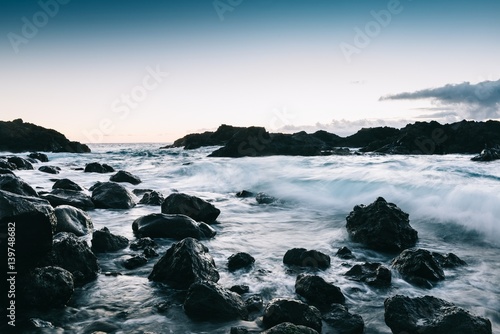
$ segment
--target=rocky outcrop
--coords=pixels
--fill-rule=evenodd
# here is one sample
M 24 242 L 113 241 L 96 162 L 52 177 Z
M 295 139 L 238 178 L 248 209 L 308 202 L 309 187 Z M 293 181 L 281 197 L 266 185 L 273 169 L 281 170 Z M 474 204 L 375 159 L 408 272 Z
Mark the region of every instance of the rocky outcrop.
M 500 145 L 495 145 L 495 147 L 488 148 L 488 147 L 484 148 L 479 155 L 475 156 L 470 160 L 475 161 L 491 161 L 500 159 Z
M 321 333 L 322 325 L 321 315 L 318 309 L 297 300 L 289 299 L 272 299 L 265 309 L 263 317 L 263 322 L 267 328 L 272 327 L 281 323 L 288 322 L 298 325 L 309 327 Z
M 463 309 L 458 307 L 451 303 L 441 299 L 431 296 L 412 298 L 400 295 L 397 295 L 386 299 L 384 303 L 385 311 L 385 322 L 391 329 L 393 333 L 424 334 L 446 333 L 461 334 L 467 334 L 471 333 L 480 334 L 492 334 L 492 329 L 490 320 L 474 315 Z
M 255 262 L 255 259 L 250 254 L 242 252 L 240 252 L 230 256 L 228 259 L 227 267 L 230 272 L 233 272 L 240 269 L 248 269 L 252 267 Z
M 190 285 L 184 305 L 184 309 L 187 315 L 198 320 L 218 320 L 247 319 L 248 313 L 246 306 L 239 295 L 226 289 L 215 283 L 210 281 L 200 281 Z
M 371 263 L 367 262 L 363 264 L 356 264 L 349 270 L 344 275 L 356 281 L 363 282 L 369 285 L 377 287 L 389 287 L 391 284 L 391 273 L 389 269 L 380 263 Z
M 74 234 L 77 236 L 82 236 L 87 234 L 91 232 L 93 228 L 92 218 L 84 211 L 75 207 L 67 205 L 62 205 L 55 208 L 54 210 L 57 220 L 57 225 L 56 232 L 69 232 Z
M 94 202 L 92 201 L 91 197 L 82 192 L 78 191 L 62 189 L 54 189 L 49 193 L 40 195 L 40 197 L 49 201 L 52 206 L 69 205 L 84 210 L 91 210 L 95 208 Z
M 96 208 L 113 209 L 130 209 L 136 205 L 133 194 L 121 185 L 113 182 L 99 182 L 92 187 L 92 200 L 94 203 Z
M 295 289 L 296 293 L 305 298 L 308 303 L 315 306 L 321 310 L 326 310 L 330 308 L 331 304 L 337 303 L 338 304 L 342 304 L 345 302 L 345 298 L 339 287 L 338 287 L 331 283 L 326 282 L 323 278 L 315 275 L 310 275 L 300 274 L 297 278 L 295 284 Z
M 269 329 L 265 331 L 261 332 L 261 334 L 319 334 L 319 332 L 309 327 L 304 326 L 300 325 L 296 325 L 292 323 L 288 322 L 284 322 L 272 327 Z
M 74 182 L 70 180 L 65 178 L 65 179 L 56 180 L 52 187 L 52 189 L 60 189 L 76 191 L 83 191 L 83 188 Z
M 2 174 L 0 177 L 0 190 L 7 191 L 16 194 L 24 196 L 29 196 L 38 197 L 38 193 L 28 184 L 21 179 L 13 175 L 6 174 Z
M 194 149 L 206 146 L 220 146 L 225 145 L 234 134 L 239 131 L 243 128 L 222 124 L 215 132 L 207 131 L 203 133 L 196 133 L 187 135 L 182 138 L 178 139 L 171 145 L 163 147 L 161 148 L 183 147 L 187 150 L 190 149 Z
M 70 141 L 62 134 L 54 130 L 41 127 L 30 123 L 26 123 L 19 119 L 9 122 L 0 121 L 0 151 L 20 152 L 35 151 L 59 152 L 85 153 L 90 151 L 88 146 L 78 142 Z
M 409 215 L 398 208 L 395 204 L 386 202 L 385 198 L 379 197 L 377 200 L 368 206 L 360 205 L 355 206 L 353 210 L 346 219 L 347 221 L 346 227 L 349 234 L 353 241 L 359 242 L 372 249 L 382 251 L 389 251 L 396 252 L 414 246 L 418 240 L 417 231 L 412 228 L 409 223 Z
M 164 201 L 164 195 L 156 191 L 155 191 L 144 192 L 143 196 L 139 202 L 139 204 L 150 205 L 157 206 L 161 206 Z
M 347 308 L 343 305 L 337 304 L 332 304 L 329 312 L 323 315 L 323 320 L 329 325 L 339 334 L 364 334 L 364 321 L 360 315 L 350 313 Z
M 197 221 L 201 221 L 210 224 L 215 222 L 220 213 L 220 210 L 210 203 L 200 198 L 181 193 L 173 193 L 166 198 L 162 204 L 161 208 L 161 212 L 167 214 L 183 214 Z
M 94 231 L 92 237 L 92 251 L 97 252 L 95 253 L 113 252 L 127 247 L 130 241 L 125 237 L 117 235 L 112 234 L 107 227 L 104 227 L 100 230 Z
M 142 237 L 161 238 L 172 238 L 177 240 L 181 240 L 188 237 L 191 237 L 199 240 L 211 238 L 215 236 L 216 232 L 213 228 L 203 222 L 199 223 L 195 221 L 187 216 L 179 214 L 151 214 L 138 218 L 133 222 L 132 227 L 134 233 Z
M 286 252 L 283 258 L 283 263 L 287 265 L 293 265 L 303 267 L 309 267 L 321 269 L 327 269 L 330 265 L 330 257 L 325 254 L 315 250 L 309 250 L 302 248 L 293 248 Z
M 84 172 L 89 173 L 101 173 L 101 174 L 113 172 L 115 171 L 114 168 L 106 164 L 102 164 L 95 162 L 91 163 L 90 163 L 85 166 Z
M 196 282 L 205 280 L 215 282 L 219 281 L 219 274 L 215 266 L 215 262 L 208 252 L 208 248 L 193 238 L 186 238 L 179 242 L 172 245 L 154 266 L 152 271 L 148 278 L 153 281 L 162 282 L 168 284 L 174 288 L 181 289 L 187 289 L 192 284 Z
M 117 182 L 122 182 L 129 183 L 133 185 L 136 185 L 141 183 L 142 182 L 140 178 L 138 176 L 134 175 L 129 172 L 120 170 L 115 174 L 110 177 L 110 181 Z

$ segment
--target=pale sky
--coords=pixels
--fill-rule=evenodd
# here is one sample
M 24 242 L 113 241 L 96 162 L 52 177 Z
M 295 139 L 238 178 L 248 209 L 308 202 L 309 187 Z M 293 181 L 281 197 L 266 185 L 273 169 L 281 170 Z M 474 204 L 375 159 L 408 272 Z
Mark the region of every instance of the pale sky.
M 464 119 L 498 119 L 500 95 L 500 0 L 465 1 L 375 1 L 279 0 L 163 1 L 114 0 L 110 1 L 56 0 L 26 1 L 0 0 L 0 31 L 3 37 L 0 43 L 0 92 L 0 120 L 20 119 L 60 131 L 70 139 L 85 142 L 170 142 L 188 133 L 215 129 L 222 123 L 240 126 L 260 125 L 275 131 L 287 129 L 314 131 L 321 128 L 342 135 L 353 133 L 363 126 L 389 125 L 402 128 L 407 122 L 435 119 L 443 123 Z M 451 88 L 452 96 L 463 96 L 463 88 L 471 90 L 478 99 L 451 98 L 443 95 L 443 87 Z M 486 81 L 492 82 L 485 98 L 477 89 Z M 401 95 L 419 91 L 426 94 Z

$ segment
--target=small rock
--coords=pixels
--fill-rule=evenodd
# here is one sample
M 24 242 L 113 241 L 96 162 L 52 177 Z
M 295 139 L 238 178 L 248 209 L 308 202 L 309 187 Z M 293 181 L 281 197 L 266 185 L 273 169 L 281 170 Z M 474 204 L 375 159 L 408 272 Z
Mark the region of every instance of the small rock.
M 142 182 L 140 178 L 126 171 L 119 170 L 116 174 L 115 174 L 110 177 L 110 181 L 117 182 L 126 182 L 135 185 L 139 184 Z
M 392 261 L 392 265 L 402 276 L 406 281 L 422 287 L 431 288 L 436 282 L 446 279 L 442 268 L 438 262 L 429 251 L 422 249 L 407 249 Z
M 102 164 L 95 162 L 94 162 L 86 165 L 84 172 L 88 173 L 92 172 L 97 173 L 108 173 L 116 171 L 114 169 L 114 168 L 106 164 Z
M 82 192 L 78 191 L 69 190 L 63 189 L 54 189 L 50 192 L 39 196 L 49 201 L 52 206 L 69 205 L 73 206 L 82 210 L 91 210 L 95 208 L 94 203 L 90 197 Z
M 132 227 L 135 234 L 145 237 L 160 238 L 172 238 L 177 240 L 181 240 L 185 238 L 190 237 L 200 240 L 215 237 L 216 231 L 208 225 L 203 222 L 199 223 L 187 216 L 180 214 L 168 214 L 156 213 L 144 216 L 137 219 L 133 222 Z
M 325 310 L 329 308 L 331 304 L 335 303 L 342 304 L 345 302 L 345 298 L 339 287 L 335 286 L 334 284 L 328 283 L 322 278 L 318 276 L 301 274 L 296 278 L 295 289 L 296 293 L 305 298 L 308 303 L 317 307 L 321 310 Z
M 228 259 L 228 264 L 227 264 L 229 272 L 233 272 L 239 269 L 244 269 L 242 268 L 248 269 L 254 264 L 255 260 L 250 254 L 242 252 L 239 253 L 231 255 Z
M 351 259 L 355 259 L 355 256 L 353 255 L 351 250 L 347 247 L 342 247 L 337 251 L 336 256 L 342 259 L 348 260 Z
M 145 265 L 148 261 L 146 257 L 141 255 L 137 255 L 128 259 L 123 262 L 123 266 L 127 269 L 134 269 L 139 267 Z
M 113 182 L 103 182 L 95 185 L 92 189 L 92 200 L 97 208 L 114 209 L 129 209 L 135 206 L 134 195 L 121 185 Z
M 241 295 L 248 293 L 250 289 L 249 290 L 249 286 L 245 285 L 233 285 L 229 290 L 238 294 Z
M 161 212 L 167 214 L 183 214 L 197 221 L 201 221 L 210 224 L 215 222 L 221 211 L 210 203 L 200 198 L 181 193 L 173 193 L 166 198 L 162 204 L 161 208 Z
M 17 169 L 22 170 L 32 170 L 34 169 L 31 163 L 27 160 L 20 157 L 14 156 L 15 157 L 10 157 L 6 160 L 9 162 L 15 165 Z
M 390 286 L 391 282 L 391 273 L 389 269 L 384 266 L 380 263 L 371 263 L 367 262 L 363 264 L 357 264 L 353 266 L 350 270 L 345 273 L 345 276 L 347 276 L 354 280 L 366 283 L 369 285 L 379 287 L 386 287 Z
M 70 180 L 65 178 L 66 179 L 62 179 L 55 181 L 54 186 L 53 184 L 52 189 L 62 189 L 76 191 L 81 191 L 84 189 L 74 182 Z
M 28 155 L 28 157 L 39 160 L 41 162 L 48 162 L 49 160 L 47 155 L 42 153 L 37 152 L 33 152 Z
M 289 322 L 297 325 L 301 325 L 309 327 L 321 333 L 322 323 L 321 314 L 318 309 L 313 306 L 310 306 L 297 300 L 289 299 L 272 299 L 264 311 L 263 322 L 267 328 L 269 328 L 284 322 Z
M 95 252 L 113 252 L 127 247 L 130 241 L 125 237 L 112 234 L 106 226 L 101 229 L 93 232 L 92 243 L 92 250 Z
M 22 290 L 22 298 L 26 305 L 37 308 L 52 308 L 64 306 L 70 299 L 74 291 L 73 275 L 68 271 L 59 267 L 47 266 L 48 267 L 37 268 L 33 269 L 25 278 L 26 282 Z
M 246 190 L 243 190 L 241 191 L 237 193 L 236 192 L 236 197 L 241 198 L 245 198 L 254 197 L 255 195 L 254 193 Z
M 274 203 L 278 201 L 278 199 L 265 193 L 261 193 L 263 192 L 256 194 L 256 200 L 258 204 L 270 204 Z
M 57 220 L 57 225 L 56 232 L 69 232 L 73 233 L 77 236 L 82 236 L 87 234 L 93 229 L 93 225 L 92 220 L 88 214 L 82 210 L 68 205 L 62 205 L 55 208 L 54 210 Z
M 30 185 L 14 175 L 6 174 L 2 174 L 0 177 L 0 190 L 8 191 L 14 194 L 25 196 L 29 196 L 38 197 L 38 194 Z
M 153 248 L 157 248 L 158 246 L 158 244 L 153 240 L 149 237 L 144 237 L 135 241 L 130 244 L 130 249 L 133 250 L 137 251 L 138 250 L 143 250 L 150 247 Z
M 139 204 L 161 206 L 164 200 L 164 196 L 160 193 L 156 191 L 145 192 L 142 198 L 139 202 Z
M 49 166 L 45 165 L 40 167 L 39 166 L 38 170 L 45 173 L 54 174 L 59 174 L 59 173 L 61 169 L 59 167 L 55 166 Z
M 294 265 L 302 267 L 310 267 L 314 268 L 325 269 L 330 266 L 330 257 L 325 254 L 315 250 L 307 250 L 303 248 L 294 248 L 287 251 L 284 256 L 283 263 L 289 265 Z
M 351 314 L 345 306 L 337 304 L 334 304 L 329 312 L 323 316 L 323 320 L 336 330 L 336 333 L 341 334 L 364 334 L 364 322 L 361 316 L 356 314 Z
M 319 332 L 309 327 L 300 325 L 296 325 L 290 322 L 283 322 L 265 331 L 261 332 L 261 334 L 319 334 Z

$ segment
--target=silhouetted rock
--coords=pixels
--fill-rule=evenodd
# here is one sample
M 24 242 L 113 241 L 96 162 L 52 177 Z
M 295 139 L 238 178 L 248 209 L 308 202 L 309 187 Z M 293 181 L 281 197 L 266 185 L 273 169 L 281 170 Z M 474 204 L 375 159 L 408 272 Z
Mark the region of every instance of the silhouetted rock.
M 28 184 L 21 179 L 13 175 L 7 174 L 2 174 L 0 177 L 0 190 L 8 191 L 12 193 L 24 196 L 29 196 L 38 197 L 37 192 Z
M 389 251 L 399 251 L 414 246 L 418 238 L 417 233 L 409 224 L 409 215 L 398 208 L 395 204 L 386 202 L 384 198 L 379 197 L 375 202 L 367 206 L 361 205 L 355 206 L 353 210 L 346 219 L 347 221 L 346 228 L 353 241 L 359 242 L 374 250 Z
M 139 204 L 152 205 L 157 206 L 161 206 L 164 201 L 164 196 L 160 193 L 156 191 L 152 191 L 144 193 L 142 198 L 139 202 Z
M 318 309 L 313 306 L 310 306 L 297 300 L 289 299 L 272 299 L 264 310 L 263 322 L 267 328 L 269 328 L 281 323 L 288 322 L 292 323 L 296 325 L 301 325 L 309 327 L 321 333 L 322 325 L 321 315 Z
M 200 240 L 215 237 L 216 231 L 208 225 L 202 222 L 200 223 L 195 221 L 187 216 L 179 214 L 164 214 L 158 213 L 156 214 L 150 214 L 139 218 L 134 221 L 132 225 L 133 232 L 142 237 L 161 238 L 171 238 L 179 240 L 190 237 Z
M 249 286 L 245 285 L 233 285 L 229 290 L 238 294 L 241 295 L 248 293 L 250 290 Z
M 162 147 L 163 148 L 180 147 L 184 147 L 184 149 L 195 149 L 200 147 L 209 146 L 220 146 L 225 145 L 234 134 L 244 128 L 235 127 L 228 125 L 223 124 L 214 132 L 207 131 L 203 133 L 199 133 L 189 134 L 181 138 L 174 141 L 173 145 Z
M 120 170 L 115 174 L 110 177 L 110 181 L 117 182 L 124 182 L 129 183 L 135 185 L 139 184 L 142 182 L 140 178 L 134 175 L 129 172 Z
M 371 263 L 367 262 L 363 264 L 357 264 L 353 266 L 350 270 L 345 273 L 345 275 L 354 280 L 366 283 L 369 285 L 379 287 L 386 287 L 390 286 L 391 282 L 391 273 L 389 269 L 384 266 L 380 263 Z
M 428 288 L 432 288 L 433 284 L 445 279 L 445 276 L 442 267 L 429 251 L 422 249 L 406 249 L 392 261 L 392 265 L 402 276 L 407 281 L 416 285 Z
M 444 333 L 463 334 L 492 334 L 492 329 L 490 320 L 474 315 L 463 309 L 458 307 L 451 303 L 441 299 L 431 296 L 412 298 L 400 295 L 397 295 L 386 299 L 384 303 L 385 311 L 385 322 L 391 329 L 393 333 L 426 334 Z
M 256 195 L 256 199 L 257 203 L 262 204 L 271 204 L 278 201 L 278 199 L 265 193 L 261 192 Z
M 8 157 L 7 161 L 15 165 L 18 170 L 32 170 L 34 169 L 31 163 L 27 160 L 23 158 L 15 156 L 11 157 Z
M 92 200 L 94 203 L 96 208 L 115 209 L 130 209 L 136 205 L 133 194 L 121 185 L 113 182 L 103 182 L 95 185 L 92 189 Z
M 310 267 L 314 268 L 325 269 L 330 266 L 330 257 L 325 254 L 315 250 L 307 250 L 303 248 L 293 248 L 286 252 L 283 258 L 283 263 L 289 265 L 294 265 L 302 267 Z
M 85 153 L 90 151 L 87 145 L 82 144 L 78 142 L 70 141 L 62 134 L 54 130 L 45 128 L 29 123 L 24 123 L 21 119 L 17 119 L 11 122 L 0 121 L 0 151 L 20 152 L 33 151 L 61 152 Z
M 174 288 L 181 289 L 186 289 L 195 282 L 205 280 L 215 282 L 219 281 L 219 274 L 215 266 L 215 262 L 208 252 L 208 248 L 193 238 L 186 238 L 179 242 L 172 245 L 154 266 L 152 271 L 148 278 L 153 281 L 163 282 L 168 284 Z
M 296 293 L 305 298 L 308 303 L 315 306 L 321 310 L 327 310 L 333 303 L 342 304 L 345 302 L 345 298 L 339 287 L 338 287 L 331 283 L 326 282 L 323 278 L 315 275 L 310 275 L 300 274 L 297 278 L 295 284 L 295 289 Z
M 261 332 L 261 334 L 319 334 L 319 332 L 309 327 L 300 325 L 296 325 L 290 322 L 283 322 L 265 331 Z
M 245 198 L 254 197 L 255 195 L 254 193 L 246 190 L 243 190 L 241 191 L 237 193 L 236 192 L 236 197 L 241 198 Z
M 45 165 L 40 167 L 39 166 L 38 170 L 45 173 L 54 174 L 59 174 L 60 170 L 61 170 L 60 168 L 56 166 L 51 166 Z
M 81 191 L 84 189 L 74 182 L 70 180 L 65 178 L 66 179 L 62 179 L 55 181 L 54 186 L 53 184 L 52 189 L 60 189 L 76 191 Z
M 227 267 L 230 272 L 236 271 L 236 270 L 245 268 L 248 269 L 254 264 L 255 260 L 250 254 L 242 252 L 231 255 L 228 259 Z
M 85 166 L 84 172 L 91 173 L 108 173 L 116 171 L 114 169 L 114 168 L 106 164 L 102 164 L 95 162 L 91 163 L 90 163 Z
M 355 257 L 352 253 L 352 252 L 349 248 L 344 246 L 345 247 L 342 247 L 337 251 L 336 256 L 342 259 L 348 260 L 349 259 L 355 259 Z
M 146 264 L 148 260 L 147 259 L 145 256 L 141 255 L 137 255 L 130 258 L 129 258 L 123 262 L 123 266 L 127 269 L 133 269 L 137 268 Z
M 473 161 L 491 161 L 500 159 L 500 145 L 495 145 L 495 147 L 488 148 L 488 147 L 482 150 L 480 154 L 470 159 Z
M 94 202 L 92 200 L 89 196 L 82 192 L 70 190 L 62 189 L 54 189 L 50 192 L 39 196 L 49 201 L 51 205 L 55 207 L 61 205 L 70 205 L 83 210 L 91 210 L 95 208 Z
M 222 320 L 241 319 L 245 320 L 248 316 L 248 312 L 244 303 L 239 295 L 226 289 L 211 281 L 200 281 L 190 285 L 184 305 L 184 309 L 187 315 L 198 320 Z
M 73 233 L 77 236 L 82 236 L 87 234 L 91 232 L 93 228 L 92 220 L 88 214 L 80 209 L 69 205 L 62 205 L 55 208 L 54 210 L 57 220 L 57 225 L 56 232 L 69 232 Z
M 41 162 L 48 162 L 49 160 L 47 155 L 43 153 L 35 152 L 33 152 L 28 155 L 29 158 L 35 159 Z
M 337 304 L 333 304 L 330 309 L 328 313 L 323 315 L 323 320 L 329 325 L 339 334 L 364 334 L 364 321 L 360 315 L 350 313 L 347 308 L 343 305 Z
M 93 232 L 92 243 L 92 251 L 101 253 L 104 252 L 113 252 L 127 247 L 130 241 L 125 237 L 117 235 L 112 234 L 106 226 L 101 229 Z
M 166 198 L 162 204 L 161 208 L 161 212 L 167 214 L 183 214 L 197 221 L 201 221 L 210 224 L 214 223 L 221 211 L 210 203 L 200 198 L 181 193 L 173 193 Z

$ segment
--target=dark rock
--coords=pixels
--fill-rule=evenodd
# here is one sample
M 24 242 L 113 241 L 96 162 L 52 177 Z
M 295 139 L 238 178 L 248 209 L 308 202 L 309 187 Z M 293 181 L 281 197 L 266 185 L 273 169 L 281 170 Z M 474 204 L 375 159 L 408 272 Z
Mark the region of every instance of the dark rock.
M 216 132 L 209 132 L 209 131 L 202 133 L 189 134 L 182 138 L 178 139 L 171 146 L 161 147 L 164 148 L 179 147 L 183 147 L 187 150 L 207 146 L 220 146 L 225 145 L 230 138 L 237 132 L 243 128 L 235 127 L 223 124 L 218 128 Z
M 153 240 L 149 237 L 143 237 L 135 241 L 130 244 L 130 249 L 133 250 L 143 250 L 147 248 L 157 248 L 158 246 L 158 244 Z
M 153 281 L 166 283 L 174 288 L 181 289 L 186 289 L 195 282 L 205 280 L 215 282 L 219 281 L 219 274 L 216 269 L 214 260 L 208 252 L 208 248 L 193 238 L 186 238 L 179 242 L 172 245 L 154 266 L 152 271 L 148 278 Z
M 495 145 L 495 147 L 488 148 L 488 147 L 482 150 L 480 154 L 470 159 L 473 161 L 491 161 L 500 159 L 500 145 Z
M 161 206 L 164 200 L 164 196 L 160 193 L 156 191 L 145 192 L 142 198 L 139 202 L 139 204 Z
M 230 332 L 230 334 L 246 334 L 251 333 L 248 330 L 248 329 L 241 327 L 231 327 Z
M 123 266 L 127 269 L 133 269 L 137 268 L 146 264 L 148 260 L 147 259 L 145 256 L 140 255 L 136 255 L 128 259 L 123 262 Z
M 61 179 L 56 181 L 52 187 L 52 189 L 60 189 L 76 191 L 81 191 L 84 189 L 74 182 L 68 179 Z
M 346 228 L 352 240 L 359 242 L 374 250 L 385 251 L 400 251 L 407 248 L 412 247 L 416 244 L 418 238 L 417 233 L 409 224 L 409 215 L 398 208 L 395 204 L 386 202 L 381 196 L 375 202 L 367 206 L 362 205 L 356 206 L 346 219 L 347 221 Z
M 229 290 L 238 294 L 241 295 L 248 293 L 250 289 L 249 286 L 245 285 L 233 285 Z
M 59 174 L 60 170 L 61 170 L 60 168 L 56 166 L 51 166 L 45 165 L 40 167 L 39 166 L 38 170 L 45 173 L 54 174 Z
M 10 169 L 2 168 L 0 166 L 0 175 L 11 175 L 15 176 L 15 175 Z
M 134 189 L 132 190 L 133 194 L 139 197 L 147 193 L 149 193 L 153 191 L 152 189 L 142 189 L 138 188 L 140 189 Z
M 466 265 L 468 264 L 456 255 L 452 253 L 448 253 L 447 255 L 443 255 L 439 253 L 435 252 L 432 252 L 431 254 L 441 267 L 446 268 L 453 268 Z
M 9 162 L 6 160 L 2 158 L 0 158 L 0 168 L 1 168 L 9 170 L 16 170 L 17 168 L 16 164 Z
M 15 165 L 18 170 L 32 170 L 34 169 L 31 163 L 27 160 L 20 157 L 15 156 L 13 157 L 9 157 L 7 161 Z
M 119 184 L 111 182 L 100 183 L 92 189 L 92 200 L 97 208 L 114 209 L 130 209 L 136 205 L 134 199 L 133 194 L 131 193 L 125 188 Z
M 63 268 L 67 270 L 73 274 L 75 286 L 80 286 L 95 279 L 99 270 L 98 260 L 86 242 L 78 239 L 73 233 L 61 232 L 54 236 L 53 246 L 51 251 L 40 260 L 39 265 L 42 266 L 55 266 Z
M 120 330 L 120 326 L 117 325 L 113 323 L 99 320 L 94 322 L 90 324 L 85 327 L 83 333 L 88 334 L 95 334 L 112 333 L 116 333 Z
M 71 297 L 74 291 L 73 275 L 68 271 L 59 267 L 47 266 L 49 267 L 35 268 L 29 273 L 25 279 L 21 293 L 22 304 L 23 303 L 30 307 L 43 309 L 61 307 L 65 305 Z
M 241 191 L 237 193 L 236 192 L 236 197 L 241 198 L 245 198 L 254 197 L 255 195 L 254 193 L 246 190 L 243 190 Z
M 321 333 L 322 325 L 321 315 L 318 309 L 313 306 L 310 306 L 297 300 L 289 299 L 272 299 L 265 309 L 263 317 L 263 322 L 267 328 L 269 328 L 281 323 L 288 322 L 292 323 L 296 325 L 301 325 L 309 327 Z
M 345 302 L 345 298 L 339 287 L 338 287 L 331 283 L 326 282 L 323 278 L 313 275 L 300 274 L 296 279 L 295 288 L 296 293 L 305 298 L 309 304 L 316 306 L 319 310 L 326 310 L 334 303 L 342 304 Z
M 442 268 L 438 262 L 429 251 L 422 249 L 406 249 L 397 257 L 392 261 L 392 265 L 402 276 L 405 280 L 416 285 L 429 288 L 432 288 L 433 284 L 445 279 L 445 276 Z
M 386 299 L 384 303 L 385 311 L 385 322 L 391 329 L 393 333 L 424 334 L 446 333 L 461 334 L 467 334 L 471 333 L 480 334 L 488 334 L 492 333 L 491 322 L 487 319 L 473 315 L 467 311 L 447 301 L 431 296 L 412 298 L 400 295 L 397 295 Z
M 342 247 L 337 251 L 336 256 L 342 259 L 348 260 L 349 259 L 355 259 L 355 256 L 353 255 L 351 250 L 347 247 Z
M 50 192 L 39 196 L 49 201 L 51 205 L 55 207 L 61 205 L 70 205 L 83 210 L 91 210 L 95 208 L 94 203 L 90 197 L 82 192 L 70 190 L 62 189 L 54 189 Z
M 48 162 L 49 160 L 47 155 L 46 154 L 37 152 L 33 152 L 28 155 L 29 158 L 35 159 L 41 162 Z
M 55 208 L 54 210 L 57 220 L 57 225 L 56 232 L 69 232 L 73 233 L 77 236 L 82 236 L 88 234 L 93 229 L 93 225 L 92 220 L 88 214 L 80 209 L 67 205 L 62 205 Z
M 91 163 L 90 163 L 85 166 L 84 172 L 91 173 L 108 173 L 116 171 L 114 169 L 114 168 L 106 164 L 102 164 L 95 162 Z
M 110 177 L 110 181 L 117 182 L 124 182 L 129 183 L 135 185 L 139 184 L 142 182 L 140 178 L 126 171 L 119 170 L 116 174 L 115 174 Z
M 239 295 L 226 289 L 211 281 L 200 281 L 190 285 L 184 305 L 184 309 L 187 315 L 198 320 L 222 320 L 241 319 L 246 320 L 248 316 L 248 312 L 244 303 Z
M 135 220 L 132 225 L 133 232 L 142 237 L 161 238 L 171 238 L 179 240 L 189 237 L 191 237 L 199 240 L 211 238 L 216 235 L 216 231 L 208 225 L 202 222 L 200 224 L 187 216 L 179 214 L 166 214 L 156 213 L 141 217 Z
M 45 128 L 29 123 L 24 123 L 21 119 L 17 119 L 11 122 L 6 122 L 0 121 L 0 151 L 20 152 L 33 151 L 61 152 L 85 153 L 90 151 L 87 145 L 76 142 L 69 141 L 64 135 L 54 130 Z
M 258 204 L 271 204 L 278 201 L 278 199 L 277 198 L 261 192 L 256 195 L 256 200 Z
M 127 247 L 130 241 L 125 237 L 117 235 L 112 234 L 106 226 L 101 229 L 93 232 L 92 243 L 92 251 L 101 253 L 106 252 L 113 252 Z
M 284 322 L 277 325 L 265 331 L 261 332 L 261 334 L 319 334 L 319 332 L 309 327 L 300 325 L 296 325 L 292 323 L 288 322 Z
M 330 266 L 330 257 L 325 254 L 315 250 L 307 250 L 303 248 L 294 248 L 287 251 L 283 258 L 283 263 L 289 265 L 294 265 L 302 267 L 310 267 L 314 268 L 325 269 Z
M 8 191 L 9 192 L 20 195 L 38 197 L 37 192 L 28 184 L 21 179 L 13 175 L 5 174 L 0 175 L 0 190 Z
M 208 224 L 214 223 L 221 211 L 210 203 L 200 198 L 181 193 L 173 193 L 166 198 L 161 207 L 161 212 L 168 214 L 183 214 L 197 221 L 202 221 Z
M 369 285 L 377 287 L 386 287 L 390 286 L 391 282 L 391 273 L 389 269 L 384 266 L 380 263 L 371 263 L 367 262 L 363 264 L 357 264 L 353 266 L 350 270 L 345 273 L 345 276 L 347 276 L 354 280 L 366 283 Z
M 237 270 L 240 269 L 246 268 L 247 269 L 251 267 L 254 264 L 255 260 L 250 254 L 242 252 L 231 255 L 228 259 L 228 270 L 232 272 Z
M 259 295 L 252 295 L 245 299 L 245 303 L 246 307 L 249 312 L 261 312 L 263 308 L 263 300 L 261 296 Z
M 323 316 L 323 320 L 333 328 L 339 334 L 364 334 L 364 321 L 360 315 L 350 313 L 346 307 L 338 304 L 333 304 L 329 312 Z
M 143 255 L 147 258 L 158 257 L 159 255 L 153 247 L 147 247 L 143 249 Z

